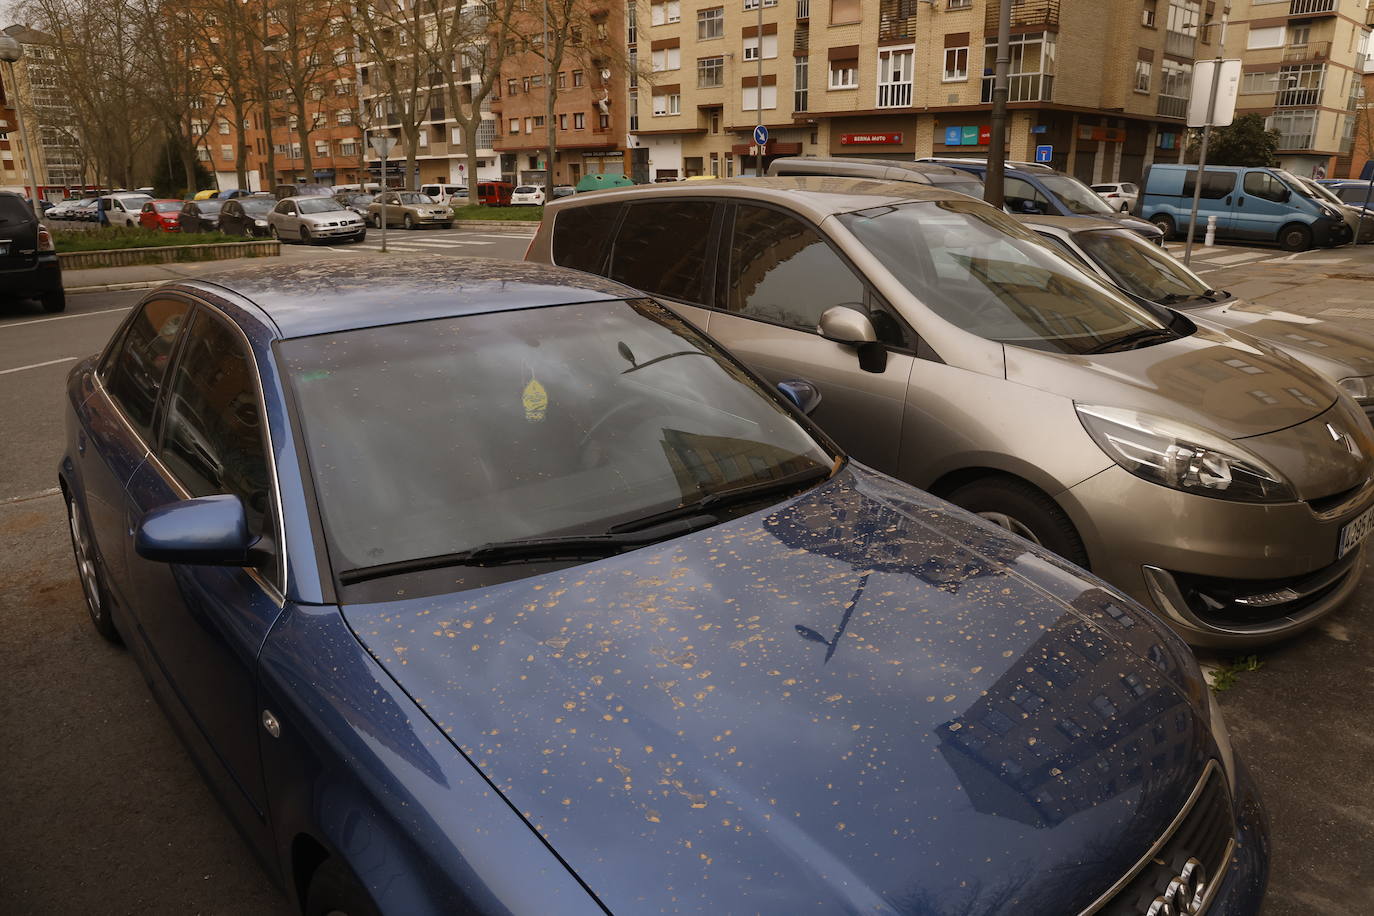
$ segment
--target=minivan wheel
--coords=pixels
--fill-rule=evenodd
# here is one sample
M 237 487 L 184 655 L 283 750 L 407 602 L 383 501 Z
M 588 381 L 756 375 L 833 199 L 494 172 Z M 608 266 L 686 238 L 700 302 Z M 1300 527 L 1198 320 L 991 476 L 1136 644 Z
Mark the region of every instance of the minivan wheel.
M 41 306 L 44 312 L 49 313 L 59 313 L 64 311 L 66 306 L 65 294 L 62 289 L 45 292 L 40 298 Z
M 97 564 L 94 544 L 82 513 L 75 500 L 69 496 L 66 500 L 69 520 L 69 529 L 80 582 L 93 625 L 99 634 L 109 642 L 117 644 L 122 641 L 111 620 L 108 596 Z
M 331 858 L 324 861 L 314 872 L 309 883 L 304 911 L 305 916 L 379 916 L 379 911 L 366 890 L 347 868 Z
M 1035 487 L 1021 480 L 1008 476 L 989 476 L 962 485 L 946 496 L 949 501 L 1080 566 L 1087 567 L 1088 559 L 1080 537 L 1069 518 L 1052 499 Z
M 1157 214 L 1149 220 L 1163 233 L 1165 242 L 1175 237 L 1176 227 L 1174 221 L 1171 217 L 1166 214 Z
M 1295 223 L 1284 226 L 1280 232 L 1278 239 L 1281 247 L 1288 251 L 1304 251 L 1312 248 L 1312 233 L 1309 227 Z

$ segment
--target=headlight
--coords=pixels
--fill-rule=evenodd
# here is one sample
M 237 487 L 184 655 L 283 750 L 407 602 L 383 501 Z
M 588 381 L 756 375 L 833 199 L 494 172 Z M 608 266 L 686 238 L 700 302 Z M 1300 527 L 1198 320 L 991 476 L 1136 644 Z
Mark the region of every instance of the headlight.
M 1374 377 L 1352 377 L 1339 380 L 1338 385 L 1342 391 L 1349 395 L 1362 406 L 1374 404 Z
M 1087 432 L 1109 457 L 1130 473 L 1147 480 L 1183 491 L 1216 498 L 1248 502 L 1288 502 L 1298 498 L 1291 485 L 1278 470 L 1237 443 L 1200 428 L 1166 418 L 1129 409 L 1075 404 L 1076 411 Z
M 268 225 L 267 221 L 263 220 L 255 220 L 254 222 L 255 226 L 260 227 L 264 227 Z

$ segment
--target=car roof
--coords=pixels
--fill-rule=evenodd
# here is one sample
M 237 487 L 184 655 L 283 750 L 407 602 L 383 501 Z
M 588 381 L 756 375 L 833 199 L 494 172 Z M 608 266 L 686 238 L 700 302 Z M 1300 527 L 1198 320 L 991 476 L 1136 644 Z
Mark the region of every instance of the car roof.
M 323 261 L 304 266 L 298 263 L 243 267 L 180 282 L 175 287 L 220 296 L 230 293 L 257 306 L 275 326 L 277 337 L 290 338 L 416 321 L 585 302 L 643 298 L 643 294 L 622 284 L 573 270 L 528 262 L 435 254 L 418 256 L 390 262 L 371 260 Z
M 966 176 L 967 172 L 937 163 L 894 159 L 810 156 L 797 156 L 777 159 L 770 163 L 770 167 L 791 168 L 811 166 L 821 168 L 837 167 L 843 169 L 862 170 L 866 168 L 877 168 L 894 169 L 926 175 L 953 177 Z M 781 177 L 798 177 L 796 176 L 777 176 Z
M 818 222 L 834 214 L 917 201 L 969 201 L 969 196 L 937 186 L 908 182 L 829 176 L 796 176 L 788 177 L 737 178 L 610 188 L 564 198 L 550 204 L 548 212 L 556 213 L 575 207 L 648 198 L 699 198 L 704 196 L 734 198 L 774 203 L 803 214 Z
M 1061 230 L 1070 233 L 1106 230 L 1119 230 L 1132 231 L 1120 223 L 1110 220 L 1079 216 L 1037 215 L 1015 215 L 1014 218 L 1025 225 L 1033 228 L 1042 227 Z

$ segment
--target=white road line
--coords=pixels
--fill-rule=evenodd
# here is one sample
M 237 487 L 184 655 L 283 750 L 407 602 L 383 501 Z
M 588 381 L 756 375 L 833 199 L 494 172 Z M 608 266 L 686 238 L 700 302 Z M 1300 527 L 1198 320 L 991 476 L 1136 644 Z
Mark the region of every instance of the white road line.
M 8 374 L 70 362 L 77 361 L 82 357 L 67 357 L 39 363 L 7 369 L 0 370 L 0 375 Z
M 1267 257 L 1266 253 L 1256 252 L 1244 252 L 1237 254 L 1230 254 L 1206 259 L 1211 263 L 1230 266 Z
M 7 323 L 0 323 L 0 328 L 7 328 L 46 322 L 79 318 L 95 315 L 126 311 L 130 310 L 132 306 L 127 307 L 119 307 L 88 312 L 79 313 Z
M 6 498 L 0 503 L 5 505 L 28 501 L 53 496 L 60 493 L 61 489 L 56 487 L 30 494 Z
M 1348 258 L 1312 258 L 1310 259 L 1302 259 L 1303 265 L 1335 265 L 1347 263 L 1351 260 Z
M 487 246 L 495 243 L 488 241 L 464 240 L 459 239 L 447 240 L 443 239 L 423 240 L 407 239 L 404 244 L 440 248 L 449 248 L 474 245 L 479 246 Z
M 388 252 L 396 251 L 416 253 L 424 252 L 424 249 L 400 246 L 394 244 L 388 243 L 387 248 Z M 380 245 L 356 245 L 349 250 L 364 250 L 378 252 L 382 250 Z
M 522 239 L 534 238 L 535 232 L 524 233 L 510 232 L 512 233 L 496 234 L 472 233 L 472 235 L 483 238 L 498 239 L 504 240 L 513 238 Z

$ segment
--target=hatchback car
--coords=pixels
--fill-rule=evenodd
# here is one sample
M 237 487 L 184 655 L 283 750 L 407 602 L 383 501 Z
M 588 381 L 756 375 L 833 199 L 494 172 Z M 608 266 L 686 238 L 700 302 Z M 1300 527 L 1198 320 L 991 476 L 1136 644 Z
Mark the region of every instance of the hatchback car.
M 1250 646 L 1297 632 L 1344 602 L 1358 583 L 1365 539 L 1374 525 L 1374 435 L 1359 408 L 1324 378 L 1248 335 L 1233 337 L 1220 325 L 1135 301 L 1072 265 L 1008 216 L 980 201 L 918 185 L 833 178 L 755 179 L 611 190 L 552 203 L 526 256 L 603 275 L 658 295 L 768 379 L 805 374 L 825 393 L 817 421 L 859 460 L 965 506 L 1091 570 L 1164 614 L 1191 641 L 1199 645 Z
M 269 231 L 273 238 L 298 241 L 304 244 L 332 241 L 359 242 L 365 240 L 366 230 L 363 219 L 331 197 L 310 196 L 298 198 L 288 198 L 278 201 L 268 215 Z
M 520 185 L 514 188 L 510 200 L 510 206 L 528 206 L 543 205 L 545 201 L 545 194 L 542 186 L 530 185 Z
M 778 158 L 769 163 L 767 170 L 769 176 L 783 177 L 800 176 L 834 176 L 895 181 L 908 181 L 937 186 L 947 190 L 953 190 L 980 199 L 984 197 L 984 186 L 980 180 L 966 171 L 932 163 L 921 163 L 902 160 L 809 156 Z
M 139 216 L 139 226 L 150 230 L 166 232 L 179 232 L 181 228 L 179 219 L 179 215 L 184 203 L 181 199 L 159 199 L 149 201 L 144 204 Z
M 400 226 L 408 230 L 416 230 L 426 226 L 438 226 L 445 229 L 453 228 L 453 210 L 448 205 L 439 203 L 427 195 L 417 191 L 390 191 L 379 194 L 367 207 L 367 224 L 379 228 L 384 218 L 388 226 Z
M 38 219 L 26 199 L 16 193 L 0 191 L 0 300 L 7 301 L 34 299 L 40 302 L 45 312 L 55 313 L 65 310 L 65 294 L 63 289 L 60 264 L 50 232 Z
M 241 197 L 225 201 L 219 215 L 219 229 L 226 234 L 251 238 L 271 236 L 268 218 L 277 202 L 271 195 Z
M 1091 189 L 1096 192 L 1111 205 L 1121 212 L 1130 212 L 1138 198 L 1139 192 L 1138 186 L 1130 182 L 1116 182 L 1112 183 L 1091 185 Z
M 152 199 L 148 194 L 131 192 L 118 192 L 97 197 L 96 216 L 103 225 L 118 227 L 133 227 L 138 225 L 143 204 Z
M 234 821 L 304 913 L 403 913 L 870 912 L 1052 915 L 1196 906 L 1230 916 L 1258 911 L 1269 856 L 1261 805 L 1188 648 L 1142 608 L 1028 543 L 845 458 L 799 411 L 815 394 L 800 380 L 770 390 L 680 317 L 636 291 L 591 276 L 532 265 L 430 256 L 379 269 L 376 262 L 272 267 L 183 282 L 148 293 L 101 355 L 79 364 L 68 380 L 66 450 L 60 469 L 81 580 L 99 631 L 124 640 Z
M 1374 335 L 1331 322 L 1236 298 L 1226 291 L 1213 289 L 1180 261 L 1158 247 L 1146 244 L 1113 223 L 1050 217 L 1022 217 L 1021 221 L 1075 260 L 1136 298 L 1153 302 L 1259 338 L 1310 366 L 1351 396 L 1370 418 L 1374 420 Z
M 225 201 L 213 197 L 200 200 L 187 201 L 182 205 L 178 219 L 182 232 L 193 233 L 214 232 L 219 229 L 219 220 Z

